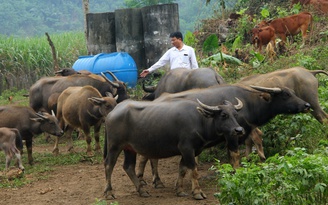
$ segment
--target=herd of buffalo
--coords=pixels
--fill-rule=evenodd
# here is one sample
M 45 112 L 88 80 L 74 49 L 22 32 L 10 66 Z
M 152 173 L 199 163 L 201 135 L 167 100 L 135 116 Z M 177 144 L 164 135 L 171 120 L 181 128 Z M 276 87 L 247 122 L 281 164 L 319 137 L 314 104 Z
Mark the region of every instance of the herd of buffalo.
M 20 169 L 24 169 L 20 154 L 23 148 L 23 139 L 26 146 L 29 164 L 33 165 L 32 148 L 32 142 L 33 136 L 45 132 L 59 137 L 64 134 L 68 138 L 69 150 L 74 149 L 71 136 L 74 129 L 79 129 L 83 131 L 88 145 L 86 151 L 88 155 L 92 155 L 90 129 L 94 127 L 95 146 L 94 151 L 100 152 L 101 148 L 99 141 L 101 126 L 105 123 L 105 141 L 103 149 L 105 172 L 107 183 L 104 193 L 107 198 L 115 198 L 112 187 L 111 176 L 118 157 L 124 151 L 124 162 L 123 167 L 129 177 L 134 184 L 140 196 L 146 197 L 150 195 L 144 188 L 143 174 L 148 158 L 152 165 L 153 181 L 154 187 L 163 187 L 158 171 L 158 159 L 181 155 L 175 193 L 179 196 L 186 196 L 183 187 L 183 180 L 188 173 L 191 177 L 193 198 L 198 199 L 206 198 L 198 183 L 197 163 L 195 159 L 203 150 L 221 143 L 226 143 L 232 166 L 237 169 L 240 162 L 239 145 L 246 144 L 246 157 L 250 153 L 253 143 L 261 159 L 265 160 L 262 142 L 262 133 L 258 127 L 267 123 L 278 114 L 294 114 L 302 112 L 310 112 L 321 123 L 325 123 L 328 116 L 320 107 L 318 99 L 318 81 L 315 76 L 320 73 L 328 75 L 324 70 L 311 70 L 301 67 L 295 67 L 264 74 L 260 74 L 246 77 L 234 84 L 227 84 L 222 77 L 210 68 L 188 69 L 180 68 L 169 71 L 162 77 L 156 87 L 143 86 L 144 90 L 149 93 L 143 99 L 138 101 L 130 99 L 124 82 L 120 81 L 112 72 L 106 71 L 111 75 L 113 80 L 109 80 L 104 73 L 97 75 L 83 71 L 77 72 L 72 69 L 62 69 L 56 73 L 60 76 L 48 77 L 43 77 L 30 87 L 29 94 L 29 106 L 8 105 L 0 107 L 0 148 L 6 152 L 6 170 L 14 154 L 18 160 L 17 164 Z M 59 154 L 57 137 L 53 152 L 55 155 Z M 137 154 L 139 154 L 140 162 L 136 173 Z

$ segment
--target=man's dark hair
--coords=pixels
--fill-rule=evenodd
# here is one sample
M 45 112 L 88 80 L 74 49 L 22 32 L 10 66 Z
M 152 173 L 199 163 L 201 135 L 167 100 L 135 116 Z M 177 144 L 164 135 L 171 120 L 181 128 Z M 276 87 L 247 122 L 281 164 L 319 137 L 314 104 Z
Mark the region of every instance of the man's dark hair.
M 171 38 L 176 37 L 178 40 L 180 38 L 183 42 L 183 36 L 181 32 L 178 31 L 176 32 L 171 33 L 169 37 Z

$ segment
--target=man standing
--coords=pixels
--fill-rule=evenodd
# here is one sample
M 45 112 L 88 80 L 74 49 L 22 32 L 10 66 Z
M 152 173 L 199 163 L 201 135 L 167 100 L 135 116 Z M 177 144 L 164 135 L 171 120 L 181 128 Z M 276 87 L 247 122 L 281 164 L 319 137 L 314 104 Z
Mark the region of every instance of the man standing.
M 168 50 L 156 63 L 149 68 L 144 70 L 140 73 L 140 77 L 144 77 L 148 75 L 148 74 L 165 65 L 170 62 L 170 69 L 181 68 L 191 69 L 195 69 L 198 68 L 198 64 L 196 58 L 195 52 L 193 48 L 184 44 L 183 41 L 183 37 L 181 32 L 174 32 L 170 34 L 171 44 L 174 46 Z

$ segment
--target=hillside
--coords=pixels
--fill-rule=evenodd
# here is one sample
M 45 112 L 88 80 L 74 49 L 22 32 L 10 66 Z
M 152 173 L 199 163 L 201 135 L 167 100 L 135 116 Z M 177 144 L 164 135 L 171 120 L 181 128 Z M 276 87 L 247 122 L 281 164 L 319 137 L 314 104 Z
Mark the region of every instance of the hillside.
M 72 0 L 68 1 L 60 0 L 31 0 L 27 1 L 21 0 L 10 1 L 0 0 L 1 5 L 0 10 L 0 17 L 2 20 L 0 24 L 1 29 L 0 34 L 8 36 L 27 37 L 43 35 L 46 31 L 51 34 L 56 33 L 60 33 L 72 31 L 83 31 L 83 15 L 82 0 Z M 216 1 L 211 2 L 207 7 L 204 1 L 200 0 L 191 1 L 185 0 L 177 0 L 167 1 L 163 0 L 158 2 L 175 2 L 179 4 L 180 21 L 181 29 L 184 33 L 187 29 L 193 31 L 195 27 L 200 20 L 209 17 L 214 13 L 217 12 L 219 7 Z M 113 12 L 117 9 L 127 8 L 126 1 L 108 0 L 101 1 L 89 0 L 89 12 L 93 13 L 104 12 Z M 233 8 L 235 0 L 227 2 L 227 8 Z M 134 2 L 141 2 L 143 1 L 137 0 Z

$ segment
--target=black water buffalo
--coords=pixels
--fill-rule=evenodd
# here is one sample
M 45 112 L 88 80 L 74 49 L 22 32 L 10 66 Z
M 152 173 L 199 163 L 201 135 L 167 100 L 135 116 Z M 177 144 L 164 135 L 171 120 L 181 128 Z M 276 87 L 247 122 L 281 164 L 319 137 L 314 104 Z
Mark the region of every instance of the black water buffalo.
M 12 128 L 2 127 L 0 129 L 0 150 L 3 150 L 5 154 L 6 158 L 6 165 L 5 170 L 8 171 L 12 159 L 14 155 L 16 156 L 17 160 L 18 168 L 22 170 L 24 170 L 24 166 L 22 164 L 20 149 L 21 151 L 23 148 L 22 140 L 21 136 L 19 132 L 16 128 Z M 16 145 L 17 143 L 18 147 Z
M 294 91 L 297 96 L 307 102 L 311 104 L 311 114 L 321 123 L 327 123 L 328 115 L 324 112 L 320 106 L 318 96 L 318 81 L 315 77 L 315 75 L 320 73 L 324 74 L 328 76 L 328 72 L 321 70 L 308 70 L 302 67 L 294 67 L 292 68 L 279 70 L 265 74 L 259 74 L 243 78 L 238 83 L 246 85 L 253 85 L 274 87 L 277 86 L 284 86 L 289 88 Z M 251 152 L 253 142 L 255 143 L 258 152 L 260 156 L 264 155 L 262 144 L 262 140 L 261 136 L 264 134 L 258 128 L 250 135 L 253 141 L 249 140 L 246 141 L 246 156 Z
M 222 77 L 210 68 L 188 69 L 182 68 L 174 69 L 168 72 L 161 78 L 156 87 L 147 87 L 143 86 L 144 91 L 152 93 L 145 96 L 143 100 L 153 100 L 159 97 L 162 93 L 166 92 L 171 93 L 175 93 L 195 88 L 206 88 L 215 85 L 222 84 L 226 84 Z
M 106 71 L 111 74 L 114 80 L 114 81 L 109 80 L 104 74 L 103 77 L 94 74 L 84 75 L 77 74 L 69 76 L 48 77 L 42 78 L 32 85 L 29 91 L 29 100 L 30 106 L 36 111 L 45 111 L 49 113 L 53 110 L 56 114 L 57 102 L 58 98 L 62 91 L 69 87 L 76 86 L 81 86 L 90 85 L 96 88 L 102 95 L 102 96 L 106 96 L 106 92 L 112 93 L 114 96 L 118 95 L 117 101 L 120 102 L 128 98 L 129 98 L 126 87 L 125 83 L 119 81 L 115 75 L 109 71 Z
M 37 112 L 41 111 L 51 113 L 51 111 L 48 107 L 48 100 L 51 94 L 51 90 L 53 86 L 56 82 L 62 78 L 62 76 L 58 76 L 54 77 L 44 77 L 40 79 L 30 87 L 29 92 L 29 106 Z
M 91 86 L 86 86 L 82 87 L 70 87 L 64 90 L 61 94 L 58 99 L 58 103 L 57 116 L 59 120 L 61 128 L 65 125 L 65 134 L 69 140 L 69 150 L 73 149 L 72 139 L 71 135 L 74 128 L 78 128 L 82 129 L 86 137 L 87 147 L 87 154 L 92 155 L 91 147 L 91 143 L 90 130 L 93 125 L 94 130 L 95 146 L 95 151 L 100 151 L 99 138 L 99 134 L 101 126 L 105 116 L 115 107 L 117 103 L 111 94 L 107 97 L 103 97 L 97 89 Z M 54 154 L 58 154 L 59 151 L 58 146 L 58 139 L 57 139 L 53 150 Z
M 309 70 L 305 68 L 301 67 L 294 67 L 292 68 L 279 70 L 272 72 L 264 74 L 259 74 L 243 78 L 237 83 L 247 85 L 255 85 L 268 87 L 283 86 L 287 87 L 293 90 L 298 97 L 311 104 L 311 114 L 322 124 L 328 117 L 327 113 L 324 112 L 320 106 L 319 102 L 318 93 L 318 81 L 315 77 L 315 75 L 320 73 L 324 74 L 328 76 L 327 72 L 323 70 Z
M 104 153 L 105 161 L 105 169 L 107 184 L 105 191 L 106 197 L 115 197 L 112 192 L 111 176 L 118 157 L 123 149 L 125 158 L 123 167 L 126 172 L 134 184 L 140 196 L 145 197 L 149 196 L 148 192 L 142 186 L 135 172 L 136 156 L 137 153 L 150 158 L 165 158 L 177 155 L 182 155 L 179 167 L 179 174 L 176 186 L 176 192 L 178 196 L 185 196 L 186 194 L 183 190 L 183 185 L 182 181 L 185 176 L 188 169 L 192 171 L 192 191 L 194 199 L 205 199 L 206 196 L 201 189 L 198 183 L 198 176 L 195 159 L 205 148 L 212 146 L 221 141 L 227 141 L 229 151 L 234 152 L 238 149 L 238 137 L 245 131 L 240 127 L 235 118 L 237 114 L 236 110 L 242 109 L 242 103 L 238 100 L 238 105 L 233 106 L 231 103 L 226 101 L 222 104 L 214 106 L 209 106 L 199 102 L 199 104 L 189 100 L 181 100 L 173 102 L 147 102 L 125 101 L 117 105 L 115 109 L 107 116 L 105 121 L 106 133 Z
M 57 118 L 55 116 L 45 112 L 43 113 L 36 113 L 32 108 L 23 106 L 0 106 L 0 127 L 14 128 L 18 129 L 21 135 L 23 140 L 25 140 L 28 156 L 29 164 L 33 164 L 32 149 L 32 137 L 35 135 L 40 134 L 44 132 L 57 136 L 61 136 L 63 134 L 63 130 L 59 127 Z
M 269 88 L 254 86 L 251 87 L 243 85 L 221 85 L 217 86 L 213 86 L 209 88 L 199 89 L 195 89 L 173 94 L 164 94 L 155 100 L 154 102 L 170 102 L 185 99 L 196 101 L 196 98 L 209 105 L 221 104 L 223 100 L 228 100 L 234 103 L 234 97 L 239 98 L 243 103 L 244 107 L 239 113 L 237 120 L 240 125 L 245 129 L 245 135 L 240 138 L 240 144 L 252 137 L 257 136 L 253 133 L 256 132 L 256 127 L 266 124 L 268 122 L 278 114 L 292 114 L 307 111 L 310 109 L 310 104 L 299 98 L 288 88 L 281 87 Z M 143 181 L 143 173 L 145 164 L 147 161 L 147 157 L 142 156 L 140 160 L 141 160 L 139 167 L 138 175 L 141 181 Z M 154 180 L 153 182 L 156 187 L 161 186 L 162 182 L 160 180 L 156 166 L 153 165 Z M 235 169 L 239 166 L 239 160 L 231 162 Z M 157 164 L 155 160 L 152 160 L 155 165 Z M 237 156 L 233 157 L 237 159 Z M 260 157 L 265 157 L 264 155 Z

